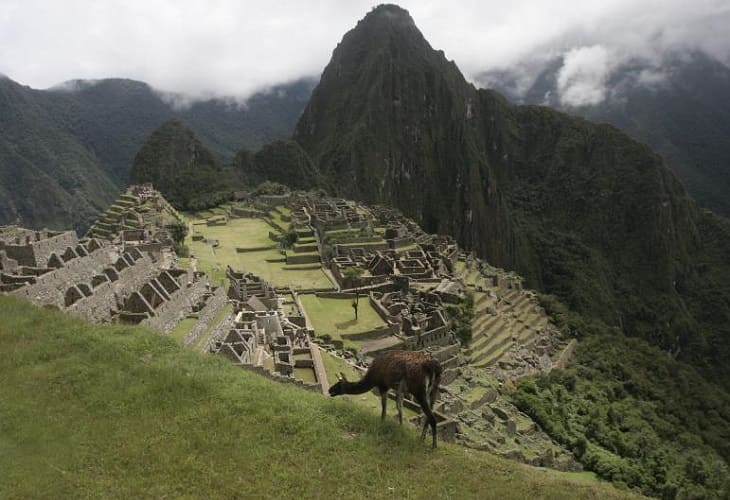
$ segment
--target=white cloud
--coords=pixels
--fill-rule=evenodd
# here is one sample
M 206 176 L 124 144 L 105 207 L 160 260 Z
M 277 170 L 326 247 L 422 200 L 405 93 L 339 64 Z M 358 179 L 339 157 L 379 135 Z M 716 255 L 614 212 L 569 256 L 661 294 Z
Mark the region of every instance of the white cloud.
M 558 73 L 558 89 L 562 104 L 573 106 L 593 105 L 602 102 L 608 93 L 607 82 L 609 77 L 619 60 L 616 56 L 603 46 L 595 45 L 588 47 L 583 47 L 570 50 L 565 56 L 563 65 Z
M 378 2 L 373 0 L 274 0 L 269 2 L 233 0 L 0 0 L 0 72 L 35 88 L 45 88 L 65 80 L 122 77 L 143 80 L 160 89 L 195 96 L 228 95 L 243 97 L 271 85 L 301 77 L 319 75 L 340 38 Z M 601 46 L 619 59 L 629 54 L 654 59 L 669 49 L 700 48 L 727 60 L 730 38 L 726 34 L 730 12 L 730 0 L 619 0 L 546 2 L 542 0 L 481 1 L 465 0 L 457 3 L 433 0 L 405 0 L 400 4 L 409 11 L 431 45 L 446 52 L 470 79 L 488 69 L 510 68 L 528 59 L 544 59 L 586 47 Z M 600 84 L 586 77 L 567 88 L 588 99 L 592 92 L 600 93 Z

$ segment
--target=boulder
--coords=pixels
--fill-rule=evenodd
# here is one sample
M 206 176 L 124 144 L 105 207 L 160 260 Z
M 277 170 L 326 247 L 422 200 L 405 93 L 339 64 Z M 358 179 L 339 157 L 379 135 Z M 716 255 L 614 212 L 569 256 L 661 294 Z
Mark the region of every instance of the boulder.
M 510 417 L 509 416 L 504 410 L 500 408 L 495 406 L 496 407 L 491 407 L 492 410 L 495 415 L 502 420 L 506 420 Z

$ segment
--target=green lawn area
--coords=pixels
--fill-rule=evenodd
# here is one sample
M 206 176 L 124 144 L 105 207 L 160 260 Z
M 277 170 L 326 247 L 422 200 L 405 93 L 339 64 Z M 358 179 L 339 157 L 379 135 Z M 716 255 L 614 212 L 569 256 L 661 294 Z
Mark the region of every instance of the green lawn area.
M 170 332 L 170 336 L 180 343 L 183 340 L 197 322 L 198 318 L 189 317 L 184 319 Z
M 239 271 L 251 272 L 279 287 L 291 286 L 297 289 L 333 289 L 334 286 L 324 273 L 320 265 L 315 269 L 285 269 L 286 262 L 270 262 L 285 257 L 276 249 L 242 252 L 237 252 L 236 247 L 251 248 L 275 245 L 267 234 L 274 229 L 260 219 L 231 219 L 227 226 L 196 226 L 197 230 L 208 238 L 216 238 L 219 242 L 219 247 L 215 248 L 201 241 L 193 241 L 190 234 L 185 240 L 191 254 L 198 259 L 198 269 L 211 275 L 213 284 L 220 285 L 225 278 L 225 271 L 227 264 Z
M 226 359 L 182 349 L 174 340 L 141 327 L 89 324 L 56 311 L 38 308 L 13 297 L 0 297 L 0 381 L 0 498 L 457 498 L 627 498 L 631 495 L 582 475 L 576 476 L 531 467 L 442 441 L 436 451 L 420 441 L 417 429 L 391 421 L 381 423 L 375 415 L 341 398 L 330 398 L 273 381 L 234 366 Z
M 277 211 L 273 210 L 269 212 L 269 216 L 274 220 L 274 222 L 284 229 L 288 229 L 290 225 L 290 221 L 284 221 L 282 218 L 282 214 Z
M 245 218 L 234 218 L 229 220 L 225 226 L 197 226 L 197 232 L 202 233 L 206 239 L 218 239 L 222 246 L 237 248 L 235 247 L 248 248 L 271 247 L 276 247 L 276 242 L 269 238 L 268 233 L 275 230 L 261 219 Z
M 469 272 L 469 273 L 466 278 L 466 283 L 470 285 L 475 285 L 477 280 L 481 275 L 478 269 L 473 270 Z
M 317 337 L 328 333 L 333 339 L 342 340 L 342 333 L 357 333 L 369 331 L 379 327 L 387 326 L 369 303 L 367 298 L 360 297 L 357 322 L 355 318 L 351 299 L 322 298 L 312 294 L 299 295 L 301 302 L 315 330 Z M 345 346 L 357 347 L 361 342 L 345 340 Z
M 298 379 L 306 382 L 317 383 L 315 372 L 313 368 L 307 368 L 304 367 L 300 368 L 294 368 L 293 376 Z

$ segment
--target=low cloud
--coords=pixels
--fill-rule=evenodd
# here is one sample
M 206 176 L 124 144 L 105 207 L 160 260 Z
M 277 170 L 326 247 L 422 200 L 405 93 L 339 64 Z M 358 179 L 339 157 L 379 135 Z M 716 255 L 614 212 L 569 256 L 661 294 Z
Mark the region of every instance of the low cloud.
M 564 62 L 558 74 L 557 87 L 561 103 L 565 105 L 576 106 L 594 105 L 603 101 L 609 91 L 608 86 L 608 79 L 619 60 L 608 48 L 598 45 L 583 47 L 570 50 L 564 57 Z
M 153 87 L 185 96 L 178 101 L 221 96 L 244 98 L 273 85 L 303 77 L 318 77 L 344 33 L 369 11 L 376 2 L 327 0 L 258 2 L 238 0 L 109 0 L 101 3 L 84 0 L 4 0 L 0 15 L 0 72 L 24 84 L 43 89 L 66 80 L 120 77 L 145 81 Z M 399 3 L 408 10 L 433 47 L 441 49 L 460 66 L 466 77 L 476 82 L 485 71 L 513 72 L 515 88 L 525 90 L 546 62 L 564 58 L 562 100 L 593 102 L 605 93 L 605 68 L 588 60 L 593 55 L 614 66 L 633 59 L 648 61 L 656 74 L 647 74 L 637 80 L 649 84 L 662 72 L 660 60 L 669 52 L 701 50 L 718 59 L 730 62 L 730 38 L 726 33 L 730 20 L 729 0 L 645 0 L 639 3 L 632 0 L 569 0 L 551 3 L 540 0 L 513 0 L 509 2 L 406 0 Z

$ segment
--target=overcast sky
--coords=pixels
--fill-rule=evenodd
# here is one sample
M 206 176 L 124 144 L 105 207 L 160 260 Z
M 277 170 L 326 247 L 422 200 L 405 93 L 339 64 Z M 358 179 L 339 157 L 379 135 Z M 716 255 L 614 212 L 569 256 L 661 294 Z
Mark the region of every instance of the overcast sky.
M 270 85 L 306 76 L 319 76 L 339 40 L 376 3 L 356 0 L 286 1 L 175 0 L 0 0 L 0 73 L 34 88 L 45 88 L 69 79 L 124 77 L 146 81 L 156 88 L 198 96 L 229 95 L 243 98 Z M 703 49 L 721 60 L 730 61 L 730 0 L 585 0 L 413 1 L 401 1 L 432 46 L 456 61 L 466 77 L 473 80 L 480 72 L 559 55 L 566 56 L 561 78 L 565 95 L 578 88 L 578 99 L 594 96 L 606 72 L 623 60 L 638 56 L 658 62 L 667 50 Z

